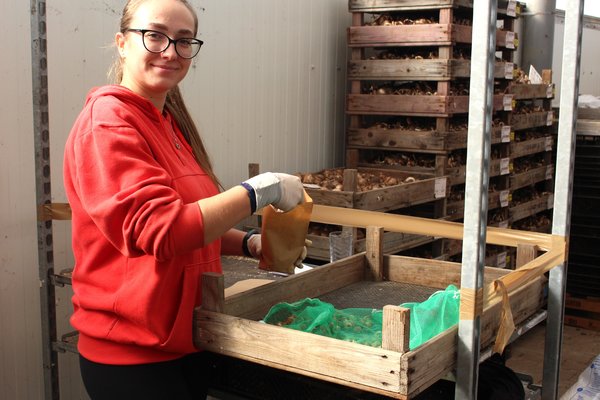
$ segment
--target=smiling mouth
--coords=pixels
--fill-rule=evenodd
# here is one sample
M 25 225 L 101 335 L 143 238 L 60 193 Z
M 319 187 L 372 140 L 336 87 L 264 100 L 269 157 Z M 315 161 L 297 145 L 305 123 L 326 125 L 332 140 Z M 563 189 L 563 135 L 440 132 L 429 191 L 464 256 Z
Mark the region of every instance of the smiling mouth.
M 154 67 L 162 70 L 175 71 L 178 69 L 174 67 L 171 67 L 163 65 L 153 65 Z

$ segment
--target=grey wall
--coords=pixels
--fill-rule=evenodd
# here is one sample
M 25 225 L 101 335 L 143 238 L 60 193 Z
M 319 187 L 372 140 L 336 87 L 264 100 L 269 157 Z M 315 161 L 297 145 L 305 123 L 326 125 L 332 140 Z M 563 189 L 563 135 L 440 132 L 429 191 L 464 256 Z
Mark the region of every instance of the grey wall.
M 247 163 L 259 161 L 262 170 L 276 170 L 286 172 L 310 171 L 343 164 L 344 104 L 346 58 L 345 33 L 350 21 L 346 0 L 307 0 L 300 3 L 287 0 L 191 0 L 199 14 L 200 36 L 206 43 L 182 86 L 188 105 L 200 128 L 218 174 L 227 188 L 247 178 Z M 0 189 L 0 399 L 41 399 L 43 395 L 36 219 L 34 154 L 32 121 L 30 3 L 11 1 L 6 3 L 0 15 L 0 32 L 5 40 L 0 64 L 2 97 L 0 101 Z M 50 128 L 53 202 L 66 202 L 62 182 L 62 154 L 67 135 L 89 88 L 106 83 L 106 71 L 113 57 L 112 43 L 124 1 L 108 0 L 69 1 L 53 0 L 46 3 L 48 40 Z M 64 399 L 86 398 L 80 385 L 76 357 L 71 354 L 60 355 L 61 392 Z M 55 267 L 60 269 L 72 266 L 69 223 L 57 221 L 53 223 Z M 57 288 L 57 305 L 60 334 L 69 332 L 70 288 Z

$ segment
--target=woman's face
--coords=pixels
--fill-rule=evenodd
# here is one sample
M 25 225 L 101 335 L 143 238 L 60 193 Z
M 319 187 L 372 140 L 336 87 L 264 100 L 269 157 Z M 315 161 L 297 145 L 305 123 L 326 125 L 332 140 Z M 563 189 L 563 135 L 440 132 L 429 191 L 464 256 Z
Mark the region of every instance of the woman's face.
M 141 32 L 119 32 L 116 36 L 116 41 L 123 63 L 123 78 L 121 84 L 138 94 L 149 99 L 162 110 L 167 92 L 174 87 L 184 78 L 188 71 L 192 60 L 178 57 L 173 42 L 163 53 L 151 53 L 144 48 Z M 142 3 L 135 12 L 131 21 L 130 29 L 148 29 L 158 31 L 167 35 L 174 40 L 184 37 L 189 38 L 194 37 L 194 18 L 188 7 L 176 0 L 149 0 Z

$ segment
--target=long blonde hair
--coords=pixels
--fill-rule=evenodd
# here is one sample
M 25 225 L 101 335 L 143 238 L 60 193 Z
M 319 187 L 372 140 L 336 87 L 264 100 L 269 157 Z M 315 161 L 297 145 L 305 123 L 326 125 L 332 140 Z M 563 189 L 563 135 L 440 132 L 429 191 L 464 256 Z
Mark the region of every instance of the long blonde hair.
M 196 159 L 201 168 L 207 173 L 218 187 L 223 188 L 220 182 L 214 173 L 211 162 L 198 130 L 186 106 L 178 86 L 174 86 L 167 94 L 165 105 L 166 110 L 171 114 L 177 125 L 192 148 Z M 128 0 L 123 10 L 120 25 L 120 31 L 124 33 L 130 26 L 131 21 L 135 13 L 139 7 L 145 0 Z M 123 65 L 121 57 L 116 57 L 114 62 L 109 71 L 109 79 L 116 84 L 120 84 L 123 77 Z M 177 0 L 187 7 L 193 16 L 194 20 L 194 36 L 196 36 L 198 28 L 198 18 L 196 13 L 192 6 L 185 0 Z

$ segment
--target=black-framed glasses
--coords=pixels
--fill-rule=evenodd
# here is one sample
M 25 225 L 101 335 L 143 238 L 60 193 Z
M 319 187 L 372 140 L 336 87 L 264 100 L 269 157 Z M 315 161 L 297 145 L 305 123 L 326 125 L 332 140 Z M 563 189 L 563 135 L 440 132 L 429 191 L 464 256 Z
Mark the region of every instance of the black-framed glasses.
M 129 32 L 134 32 L 141 33 L 143 44 L 147 51 L 154 53 L 161 53 L 167 50 L 170 45 L 173 44 L 177 55 L 185 59 L 195 58 L 204 42 L 195 38 L 185 38 L 173 39 L 161 32 L 153 30 L 143 29 L 133 29 L 129 28 L 124 31 Z

